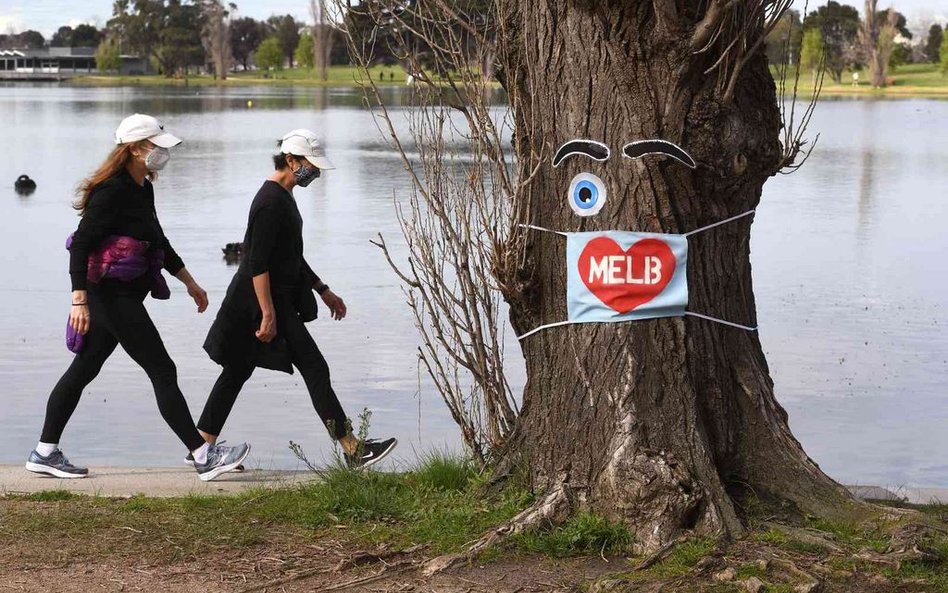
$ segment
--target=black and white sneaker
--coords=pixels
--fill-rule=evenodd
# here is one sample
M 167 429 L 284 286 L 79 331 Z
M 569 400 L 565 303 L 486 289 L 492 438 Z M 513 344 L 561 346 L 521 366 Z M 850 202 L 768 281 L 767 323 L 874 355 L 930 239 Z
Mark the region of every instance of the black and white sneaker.
M 77 467 L 71 464 L 64 455 L 61 450 L 57 449 L 48 456 L 44 457 L 35 450 L 32 451 L 25 465 L 26 469 L 32 472 L 45 474 L 64 479 L 74 479 L 87 477 L 89 469 Z
M 371 439 L 360 442 L 355 454 L 351 455 L 346 452 L 345 459 L 350 469 L 359 470 L 369 467 L 380 461 L 392 451 L 397 444 L 396 438 L 391 438 L 381 441 Z
M 201 481 L 210 481 L 227 472 L 233 471 L 240 466 L 249 453 L 251 445 L 244 443 L 234 447 L 212 444 L 208 446 L 207 459 L 205 464 L 193 463 Z

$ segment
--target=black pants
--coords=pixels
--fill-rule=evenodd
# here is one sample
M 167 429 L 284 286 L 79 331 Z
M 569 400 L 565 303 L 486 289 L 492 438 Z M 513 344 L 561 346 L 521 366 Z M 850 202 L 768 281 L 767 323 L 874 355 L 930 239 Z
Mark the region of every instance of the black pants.
M 85 345 L 54 388 L 49 398 L 41 442 L 58 443 L 66 425 L 77 406 L 83 390 L 98 374 L 105 362 L 119 344 L 137 364 L 143 368 L 153 385 L 161 415 L 182 442 L 192 451 L 202 446 L 205 442 L 196 429 L 185 399 L 177 384 L 177 371 L 143 303 L 145 295 L 139 293 L 127 294 L 91 289 L 87 292 L 91 321 L 90 329 L 85 338 Z
M 303 377 L 316 412 L 333 437 L 339 439 L 349 434 L 351 428 L 341 405 L 331 385 L 329 368 L 327 363 L 301 319 L 292 311 L 282 315 L 277 311 L 277 334 L 285 339 L 294 365 Z M 251 376 L 256 367 L 251 363 L 244 365 L 225 365 L 209 396 L 198 424 L 199 429 L 211 435 L 219 436 L 242 387 Z

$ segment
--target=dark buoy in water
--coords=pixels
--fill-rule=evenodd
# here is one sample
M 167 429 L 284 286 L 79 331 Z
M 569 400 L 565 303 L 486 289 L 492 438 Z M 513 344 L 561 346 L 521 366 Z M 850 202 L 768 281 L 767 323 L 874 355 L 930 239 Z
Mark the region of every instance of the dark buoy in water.
M 243 254 L 243 244 L 239 241 L 234 243 L 227 243 L 223 249 L 222 247 L 223 257 L 227 264 L 235 264 L 239 262 Z
M 30 195 L 36 190 L 36 182 L 27 175 L 24 174 L 18 177 L 14 184 L 15 190 L 22 195 Z

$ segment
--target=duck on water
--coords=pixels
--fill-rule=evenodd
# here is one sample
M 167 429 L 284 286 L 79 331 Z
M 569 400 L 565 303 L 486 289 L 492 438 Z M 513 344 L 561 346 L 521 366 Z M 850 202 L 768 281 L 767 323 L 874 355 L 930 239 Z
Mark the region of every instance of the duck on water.
M 18 177 L 14 184 L 14 188 L 18 193 L 28 195 L 35 191 L 36 187 L 36 182 L 27 175 L 23 174 Z

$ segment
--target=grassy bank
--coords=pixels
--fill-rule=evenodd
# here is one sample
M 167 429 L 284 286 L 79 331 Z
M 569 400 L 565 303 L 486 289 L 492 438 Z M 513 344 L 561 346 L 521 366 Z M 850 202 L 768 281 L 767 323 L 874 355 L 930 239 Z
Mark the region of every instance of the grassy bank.
M 334 66 L 327 69 L 327 81 L 320 80 L 315 70 L 306 68 L 296 68 L 267 72 L 254 71 L 231 73 L 226 80 L 221 80 L 209 75 L 199 75 L 169 78 L 162 75 L 100 75 L 80 76 L 69 80 L 69 84 L 80 86 L 254 86 L 296 86 L 357 87 L 364 78 L 364 74 L 360 69 L 350 66 Z M 404 86 L 406 79 L 405 71 L 401 67 L 375 66 L 370 71 L 371 77 L 379 86 Z
M 257 71 L 232 73 L 224 82 L 207 75 L 192 76 L 185 78 L 169 78 L 160 75 L 134 76 L 103 75 L 78 77 L 70 80 L 69 84 L 81 86 L 246 86 L 255 85 L 268 86 L 357 87 L 363 79 L 363 73 L 357 68 L 350 66 L 334 66 L 328 69 L 328 81 L 319 80 L 313 69 L 296 68 L 264 73 Z M 843 72 L 841 85 L 833 82 L 829 76 L 825 77 L 822 94 L 828 97 L 855 97 L 906 98 L 915 97 L 948 98 L 948 77 L 943 76 L 935 64 L 912 64 L 899 67 L 890 73 L 891 86 L 876 90 L 869 85 L 867 71 L 861 71 L 858 85 L 852 85 L 852 70 Z M 375 66 L 370 71 L 372 79 L 381 86 L 405 86 L 406 74 L 400 66 Z M 801 76 L 799 90 L 802 98 L 812 94 L 812 74 L 805 73 Z M 787 76 L 791 85 L 794 73 L 791 69 Z M 778 76 L 777 68 L 771 68 L 774 76 Z
M 867 70 L 860 71 L 858 85 L 852 85 L 852 70 L 847 70 L 842 73 L 840 84 L 835 83 L 827 72 L 820 95 L 830 97 L 921 98 L 948 98 L 948 76 L 943 76 L 936 64 L 911 64 L 901 66 L 889 72 L 890 85 L 880 89 L 873 88 L 869 83 L 869 75 Z M 800 78 L 799 91 L 802 98 L 812 95 L 813 77 L 811 73 L 803 73 Z M 788 73 L 788 86 L 792 86 L 795 71 L 791 69 Z M 772 73 L 776 77 L 780 74 L 772 67 Z
M 426 583 L 415 568 L 436 555 L 461 551 L 485 531 L 506 521 L 534 501 L 525 484 L 511 483 L 505 490 L 487 493 L 485 479 L 469 463 L 434 454 L 413 471 L 395 474 L 353 473 L 340 469 L 327 470 L 321 482 L 293 488 L 256 491 L 234 496 L 111 499 L 81 496 L 58 491 L 0 499 L 0 582 L 29 582 L 53 571 L 61 581 L 63 570 L 74 576 L 80 591 L 96 578 L 132 583 L 137 575 L 146 573 L 150 590 L 193 591 L 178 584 L 206 579 L 209 564 L 220 573 L 221 590 L 255 590 L 299 581 L 310 590 L 330 576 L 366 578 L 363 571 L 378 569 L 376 579 L 399 566 L 401 582 Z M 550 581 L 597 591 L 656 590 L 738 592 L 759 581 L 768 592 L 793 593 L 822 591 L 869 592 L 909 591 L 948 592 L 948 505 L 930 505 L 906 510 L 880 507 L 868 512 L 864 521 L 847 523 L 814 519 L 783 523 L 772 517 L 748 517 L 748 533 L 738 541 L 720 542 L 701 536 L 680 541 L 666 556 L 648 560 L 635 554 L 635 543 L 628 529 L 597 516 L 582 514 L 557 527 L 541 526 L 512 537 L 479 555 L 476 575 L 494 583 L 494 591 L 513 591 Z M 540 565 L 559 572 L 556 579 L 536 571 Z M 473 582 L 467 572 L 458 583 Z

